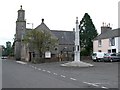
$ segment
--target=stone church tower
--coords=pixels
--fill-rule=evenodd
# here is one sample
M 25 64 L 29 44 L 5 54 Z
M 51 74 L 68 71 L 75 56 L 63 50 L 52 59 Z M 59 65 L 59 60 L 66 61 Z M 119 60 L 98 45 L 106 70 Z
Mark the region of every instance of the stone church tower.
M 18 15 L 16 23 L 16 28 L 15 41 L 15 51 L 14 55 L 15 53 L 15 58 L 16 60 L 20 60 L 25 59 L 24 55 L 25 57 L 25 46 L 23 42 L 22 41 L 23 38 L 25 34 L 26 29 L 26 25 L 25 14 L 25 10 L 22 9 L 22 4 L 20 10 L 18 10 Z

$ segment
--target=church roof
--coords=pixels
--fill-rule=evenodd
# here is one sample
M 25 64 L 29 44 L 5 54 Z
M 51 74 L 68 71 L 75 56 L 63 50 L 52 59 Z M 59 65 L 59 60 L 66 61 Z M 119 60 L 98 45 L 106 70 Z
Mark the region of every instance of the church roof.
M 40 25 L 35 28 L 35 29 L 39 30 L 37 29 L 45 30 L 49 31 L 50 30 L 45 23 L 42 22 Z
M 53 37 L 53 38 L 57 38 L 51 31 L 44 22 L 44 19 L 42 19 L 42 23 L 34 29 L 39 31 L 42 30 L 46 32 L 51 34 Z
M 51 31 L 59 40 L 59 44 L 63 45 L 61 44 L 65 45 L 64 44 L 70 45 L 71 43 L 73 46 L 74 42 L 74 32 L 72 31 L 64 31 L 60 30 L 62 31 L 55 30 L 51 30 Z
M 35 28 L 35 30 L 39 30 L 37 31 L 44 30 L 46 32 L 50 33 L 51 35 L 59 40 L 59 44 L 62 45 L 73 45 L 74 43 L 74 32 L 72 31 L 66 31 L 60 30 L 62 31 L 58 30 L 50 30 L 44 22 L 44 19 L 42 19 L 42 21 L 40 25 Z

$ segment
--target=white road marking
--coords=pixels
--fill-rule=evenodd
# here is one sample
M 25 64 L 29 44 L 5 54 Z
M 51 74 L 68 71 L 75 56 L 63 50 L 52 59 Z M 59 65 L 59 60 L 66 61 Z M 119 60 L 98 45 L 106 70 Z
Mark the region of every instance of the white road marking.
M 96 84 L 110 84 L 108 83 L 93 83 Z
M 98 87 L 100 85 L 93 84 L 95 83 L 84 82 L 83 83 L 94 86 Z
M 65 78 L 67 76 L 61 75 L 61 77 Z
M 70 78 L 70 79 L 75 81 L 77 79 L 73 78 Z
M 34 66 L 30 66 L 33 68 L 34 68 Z
M 41 70 L 45 72 L 47 70 Z
M 38 70 L 41 70 L 41 68 L 38 68 Z
M 108 88 L 103 86 L 100 88 L 108 89 Z
M 53 73 L 55 75 L 59 75 L 57 73 Z
M 84 83 L 90 85 L 97 87 L 100 87 L 99 85 L 96 85 L 101 83 L 95 83 L 83 82 Z M 102 87 L 100 88 L 109 89 L 107 87 L 101 86 Z
M 52 72 L 48 71 L 46 72 L 50 73 Z
M 33 67 L 36 69 L 37 69 L 37 67 Z
M 18 61 L 15 62 L 22 64 L 28 64 L 26 62 Z
M 98 85 L 97 85 L 93 83 L 94 84 L 90 84 L 96 87 L 100 86 Z

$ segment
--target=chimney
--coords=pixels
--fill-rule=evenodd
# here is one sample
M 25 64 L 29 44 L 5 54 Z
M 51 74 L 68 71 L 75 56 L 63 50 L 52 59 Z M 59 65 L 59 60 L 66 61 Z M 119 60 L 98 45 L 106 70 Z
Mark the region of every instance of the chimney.
M 42 23 L 44 23 L 44 19 L 42 17 Z
M 101 26 L 101 34 L 111 30 L 113 29 L 110 27 L 110 22 L 107 26 L 106 23 L 103 22 L 103 26 Z

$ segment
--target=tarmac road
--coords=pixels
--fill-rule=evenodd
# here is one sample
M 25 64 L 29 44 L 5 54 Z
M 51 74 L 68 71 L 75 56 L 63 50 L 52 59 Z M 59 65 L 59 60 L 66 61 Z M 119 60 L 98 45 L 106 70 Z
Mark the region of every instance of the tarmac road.
M 94 67 L 85 68 L 71 67 L 61 67 L 60 64 L 65 62 L 44 63 L 40 64 L 33 64 L 29 63 L 17 62 L 13 60 L 2 60 L 2 88 L 104 88 L 102 89 L 117 88 L 118 86 L 118 63 L 116 62 L 108 63 L 102 62 L 98 62 L 86 61 L 95 65 L 94 66 Z

